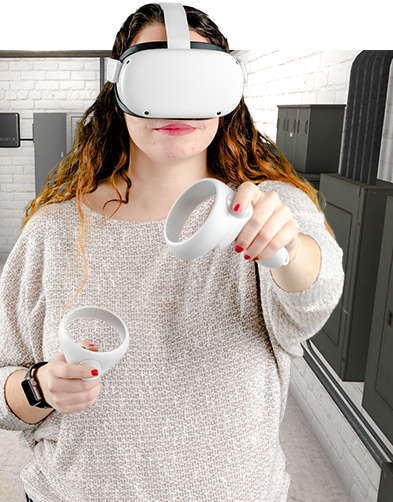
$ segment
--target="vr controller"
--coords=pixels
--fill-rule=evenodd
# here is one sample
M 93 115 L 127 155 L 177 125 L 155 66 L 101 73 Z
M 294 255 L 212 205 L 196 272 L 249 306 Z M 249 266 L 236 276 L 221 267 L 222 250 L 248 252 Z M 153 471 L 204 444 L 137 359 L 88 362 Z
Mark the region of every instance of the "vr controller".
M 128 329 L 122 320 L 117 316 L 111 312 L 105 309 L 92 306 L 75 309 L 64 316 L 59 325 L 59 338 L 67 363 L 86 366 L 91 366 L 97 369 L 100 374 L 96 377 L 88 378 L 83 380 L 87 381 L 95 379 L 102 375 L 111 368 L 123 357 L 127 350 L 129 345 L 129 333 Z M 122 341 L 121 345 L 117 348 L 108 352 L 95 352 L 87 350 L 77 344 L 69 338 L 66 328 L 71 321 L 85 317 L 99 319 L 112 326 L 118 333 Z
M 207 178 L 199 181 L 190 186 L 176 201 L 172 207 L 166 220 L 164 230 L 166 243 L 171 252 L 179 258 L 192 260 L 200 257 L 219 245 L 220 249 L 224 249 L 236 239 L 242 229 L 252 216 L 253 210 L 251 203 L 239 216 L 231 210 L 231 204 L 235 195 L 234 191 L 225 184 L 215 179 Z M 215 202 L 207 219 L 194 235 L 183 241 L 179 241 L 180 234 L 187 220 L 195 208 L 204 200 L 211 196 L 215 196 Z M 274 256 L 266 260 L 258 260 L 259 263 L 270 268 L 277 268 L 288 264 L 289 260 L 288 252 L 284 246 Z
M 219 47 L 211 43 L 190 42 L 189 31 L 186 14 L 182 5 L 177 3 L 160 3 L 164 16 L 167 38 L 167 42 L 153 42 L 138 44 L 126 50 L 121 56 L 119 60 L 109 59 L 107 67 L 107 80 L 113 83 L 117 102 L 120 108 L 127 114 L 139 117 L 186 120 L 195 119 L 206 119 L 223 116 L 234 110 L 242 98 L 244 84 L 247 82 L 247 74 L 243 62 L 229 54 Z

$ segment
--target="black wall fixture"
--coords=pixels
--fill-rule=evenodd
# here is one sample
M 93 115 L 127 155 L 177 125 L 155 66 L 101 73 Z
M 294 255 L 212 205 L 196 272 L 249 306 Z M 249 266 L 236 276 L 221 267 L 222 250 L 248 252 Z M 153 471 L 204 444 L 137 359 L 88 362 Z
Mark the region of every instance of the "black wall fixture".
M 319 189 L 326 201 L 325 215 L 335 234 L 338 242 L 344 253 L 343 265 L 345 273 L 345 282 L 343 294 L 340 302 L 321 331 L 313 337 L 313 342 L 343 381 L 364 381 L 365 377 L 376 288 L 387 197 L 393 197 L 393 184 L 377 179 L 378 167 L 390 66 L 393 56 L 393 51 L 362 51 L 354 61 L 351 69 L 348 98 L 339 166 L 339 174 L 322 174 Z
M 6 112 L 4 113 L 0 113 L 0 148 L 16 148 L 20 147 L 20 118 L 19 113 L 10 113 Z
M 342 153 L 339 168 L 339 175 L 371 185 L 376 185 L 381 143 L 390 67 L 393 56 L 393 51 L 362 51 L 355 59 L 352 65 L 350 77 L 348 97 L 342 144 Z

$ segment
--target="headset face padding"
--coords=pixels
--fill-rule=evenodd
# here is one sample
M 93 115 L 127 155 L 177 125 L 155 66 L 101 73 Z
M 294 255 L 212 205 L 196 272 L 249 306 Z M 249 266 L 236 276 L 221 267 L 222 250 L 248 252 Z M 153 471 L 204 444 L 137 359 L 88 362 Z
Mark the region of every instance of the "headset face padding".
M 151 42 L 136 45 L 125 51 L 119 60 L 109 59 L 108 64 L 108 80 L 114 84 L 116 99 L 119 105 L 124 112 L 138 117 L 187 120 L 194 119 L 206 119 L 223 116 L 234 110 L 242 98 L 244 85 L 247 81 L 247 75 L 243 63 L 220 48 L 212 44 L 189 41 L 188 25 L 179 27 L 173 23 L 172 15 L 181 13 L 178 9 L 184 10 L 181 4 L 161 4 L 165 14 L 168 42 Z

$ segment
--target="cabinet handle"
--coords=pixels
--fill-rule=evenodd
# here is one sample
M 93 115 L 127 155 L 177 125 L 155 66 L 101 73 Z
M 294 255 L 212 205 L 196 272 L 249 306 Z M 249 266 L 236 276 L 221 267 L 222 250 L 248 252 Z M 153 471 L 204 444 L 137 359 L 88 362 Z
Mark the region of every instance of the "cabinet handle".
M 279 130 L 280 119 L 278 119 L 277 122 L 277 130 Z
M 306 135 L 308 132 L 308 119 L 305 123 L 305 126 L 304 131 Z
M 300 127 L 300 120 L 298 120 L 297 123 L 297 133 L 299 133 Z

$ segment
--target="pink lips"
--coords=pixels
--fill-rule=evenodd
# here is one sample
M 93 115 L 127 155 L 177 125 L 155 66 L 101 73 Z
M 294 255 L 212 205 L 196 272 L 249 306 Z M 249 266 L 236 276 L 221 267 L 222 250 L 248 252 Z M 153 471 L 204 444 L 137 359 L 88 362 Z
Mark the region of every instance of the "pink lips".
M 175 136 L 179 136 L 188 134 L 194 131 L 196 129 L 184 123 L 175 123 L 169 124 L 161 128 L 160 128 L 156 130 L 162 133 Z

